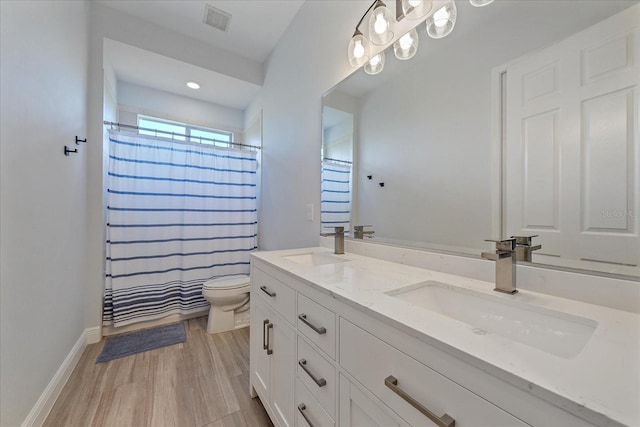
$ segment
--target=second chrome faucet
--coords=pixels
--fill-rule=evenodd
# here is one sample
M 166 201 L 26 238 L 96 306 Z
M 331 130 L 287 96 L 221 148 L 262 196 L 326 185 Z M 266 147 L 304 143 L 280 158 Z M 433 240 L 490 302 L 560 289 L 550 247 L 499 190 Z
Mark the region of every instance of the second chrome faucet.
M 511 294 L 517 293 L 516 284 L 516 261 L 526 261 L 531 262 L 532 256 L 532 252 L 541 248 L 541 245 L 532 246 L 532 238 L 537 236 L 533 235 L 531 236 L 512 236 L 511 238 L 502 240 L 485 240 L 491 242 L 495 242 L 495 251 L 491 252 L 482 252 L 481 257 L 487 259 L 492 260 L 496 262 L 495 277 L 495 291 Z
M 322 233 L 319 235 L 326 237 L 335 236 L 334 243 L 334 254 L 344 254 L 344 227 L 334 227 L 335 232 L 331 233 Z

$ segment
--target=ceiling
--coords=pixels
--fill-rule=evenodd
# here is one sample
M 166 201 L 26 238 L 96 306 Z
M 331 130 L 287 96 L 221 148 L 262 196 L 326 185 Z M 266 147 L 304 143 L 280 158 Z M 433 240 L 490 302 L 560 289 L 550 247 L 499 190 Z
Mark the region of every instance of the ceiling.
M 181 34 L 263 64 L 303 4 L 304 0 L 213 0 L 205 1 L 183 0 L 178 1 L 170 0 L 96 0 L 96 3 L 136 17 Z M 122 43 L 105 39 L 104 50 L 105 62 L 113 67 L 118 80 L 193 98 L 228 107 L 243 110 L 247 107 L 260 89 L 258 85 Z M 226 33 L 203 23 L 205 5 L 210 5 L 232 15 Z M 202 86 L 198 91 L 186 88 L 186 81 L 196 81 Z
M 109 39 L 104 39 L 104 61 L 112 66 L 118 81 L 130 83 L 196 99 L 235 109 L 244 110 L 250 103 L 259 91 L 261 86 L 254 84 L 203 68 Z M 201 85 L 199 90 L 189 89 L 185 84 L 190 81 L 196 82 Z
M 260 62 L 265 61 L 302 5 L 305 0 L 212 0 L 206 1 L 184 0 L 96 0 L 97 3 L 140 18 L 171 30 Z M 224 11 L 232 15 L 227 32 L 223 32 L 203 23 L 204 13 L 207 4 Z

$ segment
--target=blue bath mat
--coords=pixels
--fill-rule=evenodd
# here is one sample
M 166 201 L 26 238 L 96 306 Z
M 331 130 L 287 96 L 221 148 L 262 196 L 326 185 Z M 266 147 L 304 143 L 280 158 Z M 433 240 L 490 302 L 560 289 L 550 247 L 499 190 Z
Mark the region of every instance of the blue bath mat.
M 178 323 L 165 326 L 143 330 L 107 338 L 102 351 L 95 362 L 100 363 L 142 352 L 185 342 L 186 338 L 185 328 L 183 323 Z

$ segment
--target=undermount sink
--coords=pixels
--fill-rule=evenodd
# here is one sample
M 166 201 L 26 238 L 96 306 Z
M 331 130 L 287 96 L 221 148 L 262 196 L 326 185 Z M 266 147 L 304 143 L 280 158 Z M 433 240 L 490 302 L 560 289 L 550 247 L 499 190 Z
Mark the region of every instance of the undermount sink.
M 349 261 L 348 259 L 333 255 L 317 252 L 308 253 L 285 256 L 283 258 L 290 261 L 303 265 L 308 266 L 316 266 L 341 263 Z
M 570 359 L 579 354 L 591 337 L 598 325 L 596 321 L 517 301 L 518 295 L 514 295 L 510 301 L 504 299 L 435 281 L 427 281 L 387 292 L 386 294 L 467 324 L 472 327 L 472 332 L 481 335 L 492 333 L 564 358 Z

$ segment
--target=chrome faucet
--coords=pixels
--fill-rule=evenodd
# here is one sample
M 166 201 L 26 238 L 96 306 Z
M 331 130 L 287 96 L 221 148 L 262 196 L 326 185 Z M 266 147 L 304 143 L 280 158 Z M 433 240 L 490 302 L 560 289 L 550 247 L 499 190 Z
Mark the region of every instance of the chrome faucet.
M 367 237 L 372 237 L 375 232 L 374 230 L 370 230 L 366 231 L 363 229 L 366 227 L 372 227 L 372 225 L 360 225 L 358 226 L 354 226 L 354 238 L 357 239 L 363 239 L 365 235 L 370 235 Z
M 495 291 L 511 294 L 517 293 L 516 286 L 516 259 L 515 255 L 516 249 L 516 238 L 501 240 L 485 240 L 491 242 L 495 242 L 497 249 L 493 252 L 482 252 L 480 257 L 491 260 L 496 261 L 496 271 L 495 276 L 496 284 Z
M 541 245 L 532 246 L 532 240 L 534 237 L 538 237 L 538 235 L 528 235 L 524 236 L 510 236 L 515 239 L 516 247 L 515 249 L 516 253 L 516 261 L 521 261 L 532 262 L 532 253 L 533 251 L 541 249 Z
M 334 227 L 335 231 L 332 233 L 321 233 L 321 236 L 327 237 L 331 236 L 335 236 L 334 243 L 334 254 L 344 254 L 344 235 L 345 231 L 343 226 L 338 227 Z

